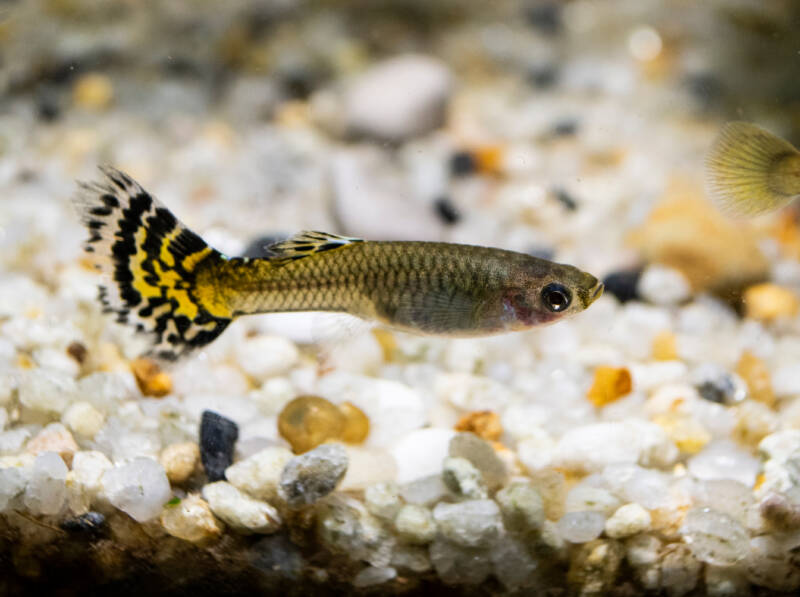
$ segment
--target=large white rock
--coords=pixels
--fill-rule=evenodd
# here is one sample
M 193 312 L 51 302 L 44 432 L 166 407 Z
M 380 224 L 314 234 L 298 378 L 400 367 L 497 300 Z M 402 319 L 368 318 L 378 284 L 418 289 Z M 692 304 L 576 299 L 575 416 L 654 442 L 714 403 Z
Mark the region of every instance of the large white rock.
M 400 140 L 432 130 L 443 122 L 445 106 L 451 90 L 452 82 L 449 70 L 443 63 L 432 57 L 408 54 L 391 58 L 373 66 L 353 81 L 345 93 L 345 117 L 349 131 L 383 140 Z
M 450 440 L 455 436 L 455 431 L 449 429 L 435 428 L 419 429 L 408 434 L 395 444 L 391 450 L 397 464 L 397 483 L 406 483 L 432 475 L 438 475 L 442 470 L 444 460 L 448 457 Z
M 602 422 L 572 429 L 563 435 L 556 447 L 553 463 L 557 466 L 573 471 L 598 472 L 610 464 L 623 463 L 637 463 L 647 466 L 664 467 L 673 464 L 678 455 L 678 450 L 662 429 L 654 424 L 638 420 L 628 420 L 620 422 Z

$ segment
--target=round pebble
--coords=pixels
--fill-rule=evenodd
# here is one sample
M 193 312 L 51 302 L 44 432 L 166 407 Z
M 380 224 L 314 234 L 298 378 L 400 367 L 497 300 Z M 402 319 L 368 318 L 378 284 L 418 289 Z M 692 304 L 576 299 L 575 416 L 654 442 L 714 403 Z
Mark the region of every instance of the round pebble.
M 566 514 L 558 521 L 557 526 L 559 533 L 564 540 L 574 543 L 584 543 L 597 538 L 603 532 L 606 518 L 602 513 L 593 511 L 583 511 L 581 512 L 571 512 Z
M 729 516 L 709 508 L 696 508 L 689 511 L 686 517 L 683 527 L 683 534 L 686 541 L 695 556 L 701 561 L 720 566 L 730 566 L 744 559 L 747 554 L 749 537 L 747 532 L 741 524 Z
M 338 408 L 326 399 L 316 396 L 305 395 L 295 398 L 284 407 L 278 418 L 278 429 L 281 436 L 289 443 L 296 454 L 306 452 L 329 440 L 341 438 L 345 426 L 346 420 L 345 414 Z

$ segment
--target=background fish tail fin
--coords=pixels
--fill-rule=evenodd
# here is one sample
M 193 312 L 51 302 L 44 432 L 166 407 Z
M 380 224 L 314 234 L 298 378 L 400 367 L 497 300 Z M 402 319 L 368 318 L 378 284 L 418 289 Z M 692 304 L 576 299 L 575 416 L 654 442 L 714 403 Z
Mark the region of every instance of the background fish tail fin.
M 706 180 L 708 193 L 722 210 L 734 215 L 757 215 L 777 210 L 792 200 L 800 191 L 796 172 L 799 166 L 800 154 L 790 143 L 755 125 L 744 122 L 730 122 L 724 126 L 708 153 L 706 159 Z
M 112 168 L 101 168 L 107 179 L 101 183 L 82 184 L 74 202 L 90 235 L 84 247 L 96 267 L 107 278 L 99 291 L 105 310 L 117 314 L 117 320 L 151 336 L 153 343 L 151 352 L 154 356 L 172 360 L 193 349 L 204 345 L 216 338 L 230 323 L 232 315 L 226 307 L 211 300 L 216 293 L 204 287 L 198 275 L 202 270 L 223 260 L 223 256 L 178 221 L 172 213 L 126 174 Z

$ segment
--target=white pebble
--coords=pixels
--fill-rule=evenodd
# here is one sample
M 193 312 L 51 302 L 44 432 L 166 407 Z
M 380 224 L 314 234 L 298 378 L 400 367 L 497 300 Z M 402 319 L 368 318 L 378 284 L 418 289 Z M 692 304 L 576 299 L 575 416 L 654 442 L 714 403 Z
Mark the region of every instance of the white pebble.
M 748 487 L 754 486 L 759 469 L 759 461 L 730 441 L 726 440 L 720 440 L 707 445 L 702 451 L 688 460 L 688 471 L 695 477 L 702 480 L 727 479 L 738 481 Z
M 226 479 L 237 488 L 258 499 L 269 501 L 276 498 L 282 470 L 293 457 L 291 451 L 283 447 L 270 447 L 260 451 L 255 454 L 228 467 L 225 472 Z
M 25 489 L 24 504 L 34 514 L 56 515 L 60 512 L 66 498 L 66 489 L 65 482 L 68 470 L 62 458 L 56 452 L 44 452 L 36 457 L 32 474 Z
M 20 403 L 32 410 L 61 413 L 76 396 L 77 385 L 74 379 L 66 374 L 52 371 L 38 370 L 27 371 L 21 378 L 18 390 Z
M 256 336 L 244 340 L 236 345 L 235 352 L 236 363 L 252 378 L 258 382 L 262 382 L 270 377 L 284 373 L 296 363 L 299 357 L 299 351 L 293 342 L 278 336 Z
M 171 492 L 169 482 L 161 464 L 152 458 L 137 457 L 127 464 L 110 469 L 103 474 L 102 481 L 103 493 L 112 505 L 125 512 L 140 523 L 153 519 L 159 515 L 163 506 L 170 498 Z
M 376 567 L 370 566 L 360 571 L 353 580 L 354 587 L 359 588 L 367 587 L 385 583 L 397 576 L 396 568 L 390 567 Z
M 92 438 L 98 433 L 105 423 L 105 416 L 90 403 L 85 401 L 81 401 L 74 403 L 67 408 L 62 417 L 62 422 L 68 427 L 77 435 L 84 438 Z
M 558 522 L 557 526 L 559 533 L 564 540 L 574 543 L 584 543 L 593 540 L 600 536 L 604 529 L 605 517 L 602 513 L 591 511 L 566 513 Z
M 499 507 L 493 500 L 469 500 L 460 503 L 452 504 L 440 503 L 433 509 L 433 515 L 440 531 L 444 537 L 457 544 L 470 547 L 486 546 L 497 537 L 502 526 Z
M 364 501 L 368 511 L 375 516 L 387 520 L 393 520 L 403 505 L 399 493 L 399 489 L 395 483 L 376 483 L 367 487 L 364 492 Z
M 351 131 L 383 140 L 399 140 L 434 129 L 443 121 L 445 104 L 451 89 L 451 76 L 445 64 L 429 56 L 409 54 L 394 57 L 374 65 L 352 82 L 346 93 L 344 109 L 347 126 Z
M 744 559 L 748 552 L 749 546 L 749 535 L 743 526 L 731 517 L 709 508 L 693 508 L 686 516 L 682 530 L 685 540 L 697 559 L 710 564 L 721 566 L 730 566 Z
M 407 504 L 401 507 L 394 521 L 395 527 L 400 536 L 411 543 L 418 544 L 426 544 L 433 540 L 436 534 L 436 523 L 430 510 L 425 507 L 413 504 Z
M 650 513 L 640 505 L 635 503 L 630 503 L 622 506 L 605 522 L 605 531 L 608 536 L 612 538 L 623 538 L 649 530 L 652 522 Z
M 264 502 L 249 497 L 227 482 L 220 481 L 204 486 L 202 494 L 214 514 L 231 526 L 241 531 L 267 534 L 275 531 L 281 526 L 281 519 L 276 509 Z
M 403 484 L 432 475 L 438 475 L 442 469 L 443 462 L 449 453 L 449 445 L 451 440 L 455 435 L 455 430 L 439 428 L 429 428 L 414 431 L 408 434 L 394 445 L 391 450 L 397 464 L 397 482 Z

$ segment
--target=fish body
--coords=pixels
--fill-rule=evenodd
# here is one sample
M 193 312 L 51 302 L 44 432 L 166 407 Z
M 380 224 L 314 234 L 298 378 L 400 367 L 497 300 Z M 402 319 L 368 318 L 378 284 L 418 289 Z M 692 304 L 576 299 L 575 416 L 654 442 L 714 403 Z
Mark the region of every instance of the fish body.
M 255 313 L 301 311 L 343 312 L 405 331 L 452 336 L 480 336 L 525 329 L 549 323 L 584 310 L 602 293 L 603 286 L 595 277 L 572 266 L 552 262 L 516 252 L 477 246 L 430 242 L 368 241 L 318 232 L 305 232 L 270 246 L 270 258 L 225 257 L 180 223 L 171 212 L 125 174 L 107 167 L 105 184 L 85 184 L 75 201 L 91 234 L 85 248 L 94 258 L 95 265 L 111 279 L 101 289 L 102 303 L 122 321 L 152 335 L 155 355 L 171 359 L 214 340 L 235 317 Z
M 733 215 L 752 216 L 768 213 L 779 209 L 800 196 L 800 151 L 787 141 L 756 125 L 745 122 L 730 122 L 723 127 L 708 153 L 706 159 L 706 179 L 708 192 L 722 210 Z

